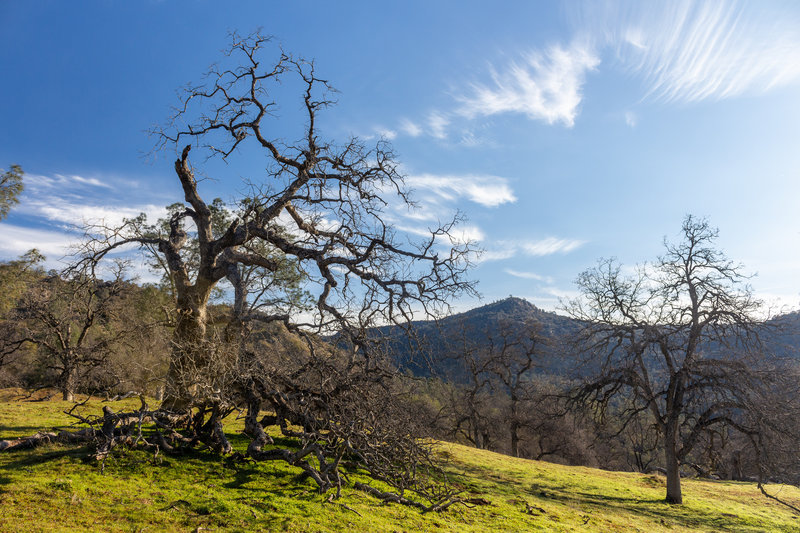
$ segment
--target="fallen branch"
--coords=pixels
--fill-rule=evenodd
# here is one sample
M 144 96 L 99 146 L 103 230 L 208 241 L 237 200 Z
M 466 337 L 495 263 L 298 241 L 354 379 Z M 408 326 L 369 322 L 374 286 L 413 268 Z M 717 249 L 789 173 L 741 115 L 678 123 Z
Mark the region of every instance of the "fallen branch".
M 356 514 L 360 517 L 362 517 L 362 516 L 359 512 L 345 504 L 340 502 L 335 502 L 334 500 L 334 496 L 332 493 L 324 502 L 324 503 L 335 504 L 340 506 L 347 510 L 348 510 Z
M 758 481 L 757 485 L 762 494 L 766 497 L 772 499 L 785 506 L 788 507 L 798 513 L 800 513 L 800 508 L 797 507 L 781 499 L 774 495 L 768 493 L 760 481 Z
M 131 397 L 137 396 L 141 396 L 141 393 L 134 391 L 128 391 L 127 393 L 114 395 L 116 396 L 108 398 L 102 401 L 105 402 L 113 402 L 127 399 Z
M 445 510 L 455 503 L 465 503 L 462 499 L 448 498 L 444 501 L 441 501 L 428 506 L 416 501 L 411 500 L 392 492 L 383 492 L 367 484 L 356 482 L 354 488 L 361 490 L 382 500 L 388 503 L 396 503 L 420 509 L 425 513 L 430 512 L 440 512 Z
M 28 449 L 32 449 L 47 444 L 55 442 L 69 444 L 88 442 L 95 440 L 95 431 L 91 428 L 87 428 L 76 432 L 61 431 L 57 433 L 55 432 L 38 432 L 31 436 L 20 438 L 0 441 L 0 452 L 7 452 Z

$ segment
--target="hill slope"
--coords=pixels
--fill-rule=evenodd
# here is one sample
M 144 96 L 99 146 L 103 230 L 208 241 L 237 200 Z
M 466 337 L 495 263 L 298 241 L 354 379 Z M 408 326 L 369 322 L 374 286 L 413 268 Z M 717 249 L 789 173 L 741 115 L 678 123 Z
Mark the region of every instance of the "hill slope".
M 440 453 L 448 459 L 447 474 L 470 497 L 486 499 L 490 504 L 472 507 L 456 506 L 446 512 L 426 514 L 398 505 L 387 505 L 364 493 L 345 487 L 341 499 L 330 502 L 287 465 L 237 463 L 201 453 L 179 458 L 131 452 L 108 461 L 103 474 L 96 464 L 83 460 L 81 451 L 60 446 L 0 455 L 0 531 L 201 531 L 205 529 L 217 531 L 505 531 L 724 531 L 751 532 L 800 530 L 800 519 L 784 507 L 761 496 L 752 483 L 685 480 L 684 487 L 685 505 L 677 507 L 663 503 L 664 479 L 658 476 L 604 471 L 518 459 L 443 442 Z M 71 404 L 53 401 L 38 402 L 20 401 L 20 391 L 0 390 L 0 440 L 70 423 L 62 411 Z M 800 490 L 791 487 L 771 488 L 799 506 Z M 99 411 L 102 402 L 91 400 L 83 409 Z M 232 441 L 241 447 L 246 442 L 229 429 Z M 114 410 L 137 402 L 110 403 Z

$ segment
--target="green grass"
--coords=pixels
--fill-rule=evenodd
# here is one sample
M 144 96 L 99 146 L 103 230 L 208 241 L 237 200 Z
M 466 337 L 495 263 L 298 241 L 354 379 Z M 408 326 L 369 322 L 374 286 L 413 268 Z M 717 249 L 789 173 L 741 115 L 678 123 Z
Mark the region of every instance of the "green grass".
M 457 505 L 445 512 L 424 514 L 415 509 L 384 503 L 364 493 L 347 487 L 337 503 L 328 503 L 311 482 L 283 463 L 239 464 L 202 452 L 178 458 L 135 451 L 115 455 L 102 474 L 96 462 L 84 458 L 86 450 L 53 445 L 30 451 L 0 453 L 0 531 L 192 531 L 201 528 L 217 531 L 456 531 L 460 532 L 483 531 L 733 531 L 737 532 L 800 531 L 800 519 L 783 506 L 763 497 L 753 483 L 684 480 L 684 506 L 671 506 L 664 503 L 664 477 L 605 471 L 517 459 L 453 444 L 441 444 L 441 453 L 448 461 L 447 471 L 452 481 L 469 496 L 486 498 L 491 504 L 469 508 Z M 35 402 L 19 401 L 19 391 L 0 391 L 0 439 L 29 435 L 40 429 L 68 426 L 72 420 L 61 412 L 72 404 L 56 401 Z M 773 486 L 769 489 L 795 504 L 800 504 L 800 489 Z M 243 449 L 247 441 L 234 431 L 241 423 L 232 420 L 230 437 L 237 448 Z M 114 410 L 136 408 L 138 399 L 112 403 Z M 102 403 L 93 399 L 82 409 L 87 413 L 99 413 Z

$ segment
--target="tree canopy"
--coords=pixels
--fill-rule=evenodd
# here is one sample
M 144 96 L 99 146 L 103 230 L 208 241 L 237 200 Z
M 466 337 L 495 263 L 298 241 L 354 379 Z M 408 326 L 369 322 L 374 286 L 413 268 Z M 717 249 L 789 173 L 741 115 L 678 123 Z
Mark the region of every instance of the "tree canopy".
M 19 203 L 19 197 L 24 189 L 23 178 L 23 171 L 19 165 L 12 165 L 9 170 L 5 171 L 0 170 L 0 221 L 7 217 L 12 207 Z

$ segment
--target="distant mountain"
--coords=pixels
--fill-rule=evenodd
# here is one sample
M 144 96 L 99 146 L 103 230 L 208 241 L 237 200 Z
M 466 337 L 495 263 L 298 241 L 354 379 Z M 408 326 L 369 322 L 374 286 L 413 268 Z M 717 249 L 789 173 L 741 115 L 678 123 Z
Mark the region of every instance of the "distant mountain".
M 546 342 L 542 342 L 542 354 L 537 372 L 564 375 L 573 363 L 564 357 L 563 341 L 573 335 L 579 328 L 578 322 L 572 318 L 539 309 L 528 301 L 517 297 L 510 297 L 435 321 L 417 321 L 413 323 L 415 338 L 409 341 L 399 327 L 378 328 L 375 333 L 388 339 L 394 356 L 400 367 L 406 369 L 419 376 L 446 375 L 456 379 L 465 378 L 464 371 L 452 356 L 453 351 L 465 345 L 475 348 L 488 348 L 492 337 L 497 338 L 498 332 L 519 330 L 537 323 L 539 336 Z
M 400 327 L 377 328 L 376 333 L 388 339 L 395 359 L 400 367 L 418 376 L 446 376 L 458 380 L 466 379 L 465 369 L 452 357 L 453 351 L 466 345 L 476 348 L 489 348 L 490 339 L 503 329 L 528 327 L 532 323 L 538 324 L 539 334 L 546 341 L 535 373 L 567 376 L 577 362 L 570 352 L 568 342 L 580 329 L 580 323 L 573 318 L 540 309 L 522 298 L 510 297 L 504 299 L 435 321 L 419 321 L 412 323 L 416 338 L 409 341 Z M 760 337 L 766 350 L 781 357 L 800 359 L 800 312 L 794 312 L 775 317 L 766 322 Z

